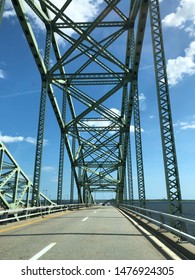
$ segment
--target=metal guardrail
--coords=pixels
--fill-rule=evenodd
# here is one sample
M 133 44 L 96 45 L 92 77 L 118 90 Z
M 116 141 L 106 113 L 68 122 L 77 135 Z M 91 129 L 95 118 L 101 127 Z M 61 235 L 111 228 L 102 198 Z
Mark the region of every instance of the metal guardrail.
M 122 210 L 127 210 L 142 217 L 147 220 L 156 224 L 160 227 L 158 228 L 163 228 L 175 234 L 179 237 L 184 239 L 194 244 L 195 244 L 195 236 L 191 235 L 187 233 L 177 229 L 169 225 L 168 222 L 166 224 L 165 219 L 166 218 L 170 219 L 169 220 L 169 221 L 174 220 L 180 221 L 185 223 L 192 224 L 195 226 L 195 220 L 194 220 L 179 216 L 177 216 L 170 214 L 154 210 L 143 208 L 131 205 L 125 204 L 120 204 L 119 208 Z M 160 215 L 158 220 L 148 216 L 152 214 Z
M 21 219 L 26 219 L 30 217 L 37 216 L 41 216 L 46 215 L 57 212 L 70 210 L 79 209 L 86 206 L 85 204 L 65 204 L 63 205 L 42 206 L 38 207 L 22 208 L 10 210 L 9 209 L 7 210 L 0 211 L 0 224 L 3 223 L 10 221 L 14 221 L 14 220 L 18 221 Z

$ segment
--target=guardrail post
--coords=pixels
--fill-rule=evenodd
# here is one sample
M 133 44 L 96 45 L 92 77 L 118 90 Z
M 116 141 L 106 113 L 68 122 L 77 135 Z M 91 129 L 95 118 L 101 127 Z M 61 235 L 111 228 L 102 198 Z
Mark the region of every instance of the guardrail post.
M 1 224 L 7 224 L 6 218 L 7 220 L 8 216 L 8 212 L 5 212 L 3 215 L 3 221 L 5 218 L 5 221 Z
M 159 225 L 159 229 L 162 230 L 163 228 L 163 224 L 165 224 L 165 220 L 163 215 L 161 213 L 160 215 L 160 220 L 161 224 Z

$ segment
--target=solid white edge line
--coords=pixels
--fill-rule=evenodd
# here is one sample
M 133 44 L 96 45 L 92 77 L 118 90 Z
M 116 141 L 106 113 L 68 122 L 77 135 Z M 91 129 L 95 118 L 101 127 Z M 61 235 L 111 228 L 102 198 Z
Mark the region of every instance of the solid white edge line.
M 82 220 L 83 222 L 87 220 L 89 218 L 87 217 Z
M 31 258 L 29 259 L 32 260 L 37 260 L 48 251 L 57 243 L 52 243 L 50 244 L 43 249 Z
M 128 219 L 138 228 L 147 235 L 147 237 L 153 240 L 153 242 L 157 244 L 157 246 L 158 246 L 165 252 L 174 260 L 181 260 L 181 258 L 170 249 L 157 238 L 155 236 L 151 236 L 151 234 L 145 229 L 130 217 L 122 211 L 119 208 L 118 210 Z

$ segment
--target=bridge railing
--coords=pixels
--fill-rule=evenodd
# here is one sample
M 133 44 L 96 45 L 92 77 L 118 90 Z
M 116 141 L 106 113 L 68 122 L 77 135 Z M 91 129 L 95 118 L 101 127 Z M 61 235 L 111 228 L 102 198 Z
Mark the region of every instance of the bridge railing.
M 140 207 L 127 204 L 120 204 L 119 209 L 120 207 L 122 211 L 123 210 L 129 211 L 145 219 L 150 222 L 151 222 L 159 226 L 160 229 L 163 228 L 166 230 L 175 234 L 182 240 L 186 240 L 194 244 L 195 244 L 195 236 L 190 233 L 187 233 L 181 230 L 179 230 L 171 226 L 172 221 L 180 221 L 181 223 L 185 223 L 185 225 L 191 225 L 195 226 L 195 220 L 189 219 L 181 216 L 177 216 L 170 214 L 154 210 L 143 208 Z M 194 229 L 193 232 L 195 232 Z
M 0 211 L 0 224 L 12 221 L 17 221 L 35 216 L 41 216 L 51 214 L 57 212 L 71 210 L 77 210 L 81 208 L 87 206 L 84 204 L 64 204 L 62 205 L 58 205 L 44 206 L 36 207 L 22 208 L 10 210 L 9 209 L 7 210 Z

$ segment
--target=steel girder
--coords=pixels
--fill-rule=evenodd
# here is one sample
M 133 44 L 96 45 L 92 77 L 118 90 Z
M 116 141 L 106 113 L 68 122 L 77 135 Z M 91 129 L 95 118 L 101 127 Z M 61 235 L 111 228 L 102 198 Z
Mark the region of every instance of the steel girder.
M 58 180 L 57 197 L 57 204 L 62 204 L 62 198 L 63 182 L 64 164 L 65 146 L 65 142 L 64 138 L 65 136 L 63 131 L 61 131 L 60 147 L 59 164 Z M 62 108 L 62 118 L 65 124 L 66 120 L 66 110 L 67 102 L 66 91 L 63 91 Z
M 0 0 L 0 24 L 1 24 L 3 13 L 4 10 L 5 0 Z
M 145 197 L 146 199 L 145 192 L 145 188 L 144 171 L 143 156 L 142 149 L 141 128 L 140 114 L 139 101 L 138 85 L 138 81 L 135 77 L 134 79 L 131 86 L 132 96 L 134 96 L 133 106 L 134 118 L 135 141 L 136 155 L 137 176 L 138 184 L 138 192 L 140 207 L 145 207 Z M 131 65 L 133 68 L 135 53 L 135 47 L 134 30 L 131 30 L 130 37 L 130 43 Z M 131 167 L 131 164 L 130 160 L 129 158 L 129 163 Z M 130 155 L 130 150 L 128 150 L 128 151 Z M 132 191 L 132 185 L 131 187 L 131 193 Z M 130 157 L 129 154 L 128 157 Z
M 4 144 L 0 141 L 0 207 L 6 209 L 14 209 L 22 207 L 29 207 L 31 203 L 32 199 L 33 189 L 33 184 L 23 171 L 9 152 Z M 44 204 L 53 205 L 54 203 L 50 200 L 43 194 L 39 192 L 39 201 L 42 200 Z
M 162 32 L 160 12 L 160 9 L 158 0 L 150 0 L 150 12 L 151 28 L 153 44 L 154 64 L 155 68 L 156 80 L 158 103 L 159 109 L 160 123 L 162 143 L 162 147 L 164 162 L 166 184 L 168 200 L 169 201 L 170 213 L 176 215 L 180 215 L 183 213 L 182 206 L 182 201 L 178 168 L 177 160 L 173 126 L 171 108 L 167 75 Z M 174 226 L 180 228 L 181 228 L 180 222 Z

